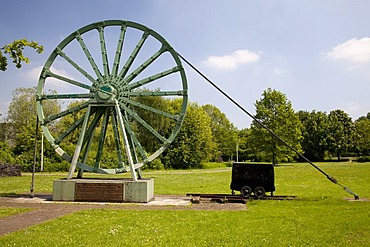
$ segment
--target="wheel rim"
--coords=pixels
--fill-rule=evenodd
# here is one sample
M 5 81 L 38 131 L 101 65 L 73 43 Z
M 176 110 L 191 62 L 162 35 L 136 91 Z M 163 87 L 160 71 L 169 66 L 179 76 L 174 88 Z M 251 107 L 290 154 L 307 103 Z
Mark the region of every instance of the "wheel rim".
M 75 162 L 80 169 L 90 171 L 104 173 L 113 173 L 136 170 L 157 157 L 166 149 L 175 138 L 180 129 L 185 116 L 188 98 L 186 76 L 180 60 L 177 54 L 164 38 L 154 31 L 140 24 L 128 21 L 116 20 L 110 20 L 91 24 L 79 29 L 64 39 L 51 54 L 43 67 L 39 80 L 37 91 L 37 110 L 44 135 L 59 155 L 71 163 Z M 107 169 L 101 168 L 101 160 L 109 131 L 113 133 L 115 143 L 117 167 L 113 169 Z M 44 106 L 47 100 L 58 100 L 70 103 L 74 101 L 74 106 L 52 115 L 46 116 Z M 149 103 L 163 100 L 176 99 L 181 102 L 179 109 L 169 112 Z M 81 115 L 70 126 L 61 132 L 54 131 L 55 125 L 74 115 Z M 66 140 L 77 135 L 81 140 L 76 145 L 73 155 L 63 145 Z M 165 119 L 171 127 L 165 131 L 160 130 L 150 122 L 150 119 Z M 88 163 L 91 151 L 95 147 L 94 165 Z M 151 148 L 146 148 L 145 138 L 151 139 L 154 143 Z M 144 131 L 146 136 L 140 136 L 139 129 Z M 126 166 L 131 160 L 133 164 Z M 124 152 L 129 157 L 122 156 Z M 96 140 L 96 145 L 92 144 Z
M 241 190 L 241 193 L 243 197 L 247 198 L 251 195 L 252 191 L 252 189 L 248 186 L 243 186 Z
M 261 198 L 265 195 L 265 189 L 262 187 L 256 187 L 254 191 L 255 196 L 260 199 Z

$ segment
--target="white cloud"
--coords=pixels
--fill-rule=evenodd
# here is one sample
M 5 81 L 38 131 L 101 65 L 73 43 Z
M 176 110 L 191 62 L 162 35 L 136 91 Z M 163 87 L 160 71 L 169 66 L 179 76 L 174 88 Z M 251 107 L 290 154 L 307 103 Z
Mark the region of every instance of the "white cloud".
M 336 46 L 329 52 L 325 54 L 328 58 L 336 60 L 340 60 L 349 62 L 352 64 L 362 64 L 370 62 L 370 39 L 369 37 L 365 37 L 361 39 L 359 39 L 353 38 L 343 43 Z M 354 68 L 353 66 L 350 68 Z
M 206 66 L 216 69 L 223 70 L 232 70 L 236 69 L 239 65 L 253 62 L 258 61 L 260 56 L 255 52 L 252 52 L 246 49 L 242 50 L 237 50 L 232 53 L 228 55 L 220 56 L 211 56 L 207 58 L 208 59 L 203 62 Z

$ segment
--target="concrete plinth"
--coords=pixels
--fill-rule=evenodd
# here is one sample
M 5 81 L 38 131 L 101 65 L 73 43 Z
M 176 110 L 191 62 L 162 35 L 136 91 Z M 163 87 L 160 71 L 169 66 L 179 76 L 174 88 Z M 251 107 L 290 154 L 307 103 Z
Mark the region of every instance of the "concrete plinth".
M 154 179 L 142 179 L 135 181 L 131 179 L 61 179 L 59 180 L 54 180 L 53 185 L 53 201 L 75 201 L 98 202 L 138 202 L 136 203 L 148 202 L 154 198 Z

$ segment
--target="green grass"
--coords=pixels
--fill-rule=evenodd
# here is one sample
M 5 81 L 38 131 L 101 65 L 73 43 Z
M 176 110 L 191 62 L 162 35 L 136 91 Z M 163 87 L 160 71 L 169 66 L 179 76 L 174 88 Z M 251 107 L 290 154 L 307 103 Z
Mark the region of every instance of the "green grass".
M 340 187 L 332 183 L 324 176 L 307 164 L 285 164 L 276 167 L 276 194 L 297 196 L 302 200 L 292 201 L 248 201 L 246 211 L 147 210 L 149 211 L 104 209 L 81 211 L 35 226 L 0 237 L 0 246 L 135 246 L 180 246 L 332 246 L 370 246 L 370 202 L 362 201 L 348 201 L 343 198 L 354 198 Z M 176 171 L 145 172 L 143 176 L 155 178 L 155 194 L 184 194 L 189 192 L 200 193 L 230 193 L 229 186 L 231 178 L 231 168 L 220 167 L 211 169 Z M 363 198 L 370 198 L 370 163 L 319 163 L 318 166 Z M 7 178 L 6 183 L 0 180 L 0 193 L 13 193 L 24 192 L 29 186 L 31 176 L 27 175 L 20 178 Z M 36 191 L 51 192 L 52 179 L 65 177 L 65 174 L 45 174 L 36 176 Z
M 29 211 L 33 209 L 27 208 L 19 208 L 3 207 L 1 205 L 0 210 L 0 218 L 16 214 Z

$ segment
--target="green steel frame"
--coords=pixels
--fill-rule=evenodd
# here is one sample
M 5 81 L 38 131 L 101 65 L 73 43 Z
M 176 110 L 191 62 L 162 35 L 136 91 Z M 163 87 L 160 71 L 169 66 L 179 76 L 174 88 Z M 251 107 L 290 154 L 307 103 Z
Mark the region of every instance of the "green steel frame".
M 72 178 L 75 170 L 79 169 L 78 177 L 82 176 L 83 171 L 113 174 L 130 171 L 134 180 L 141 177 L 140 168 L 160 155 L 170 144 L 179 132 L 186 113 L 188 94 L 187 82 L 185 72 L 181 62 L 175 50 L 156 32 L 143 25 L 129 21 L 117 20 L 108 20 L 91 24 L 79 29 L 68 36 L 56 47 L 47 60 L 43 68 L 39 79 L 37 91 L 37 111 L 43 132 L 45 136 L 57 153 L 70 163 L 70 168 L 67 179 Z M 135 98 L 148 97 L 169 97 L 182 99 L 181 109 L 175 114 L 166 112 L 149 105 L 142 104 Z M 174 127 L 168 136 L 161 135 L 150 123 L 142 119 L 135 110 L 136 106 L 159 116 L 168 118 L 174 122 Z M 117 160 L 116 169 L 101 169 L 101 159 L 104 149 L 107 131 L 109 123 L 111 125 L 114 133 Z M 134 120 L 148 130 L 161 144 L 157 151 L 147 154 L 140 142 L 130 119 Z M 172 66 L 166 69 L 140 79 L 136 79 L 141 73 L 160 57 L 170 54 Z M 43 109 L 48 100 L 77 101 L 77 105 L 53 115 L 47 115 Z M 158 83 L 164 78 L 174 74 L 177 75 L 176 90 L 136 90 L 142 89 L 154 82 Z M 134 66 L 134 62 L 149 37 L 160 43 L 160 49 L 153 52 L 145 61 Z M 142 34 L 130 54 L 125 61 L 121 56 L 124 50 L 124 45 L 129 29 Z M 110 67 L 105 30 L 113 27 L 116 31 L 118 39 L 116 48 L 111 56 L 114 60 Z M 64 117 L 81 112 L 85 113 L 61 134 L 52 128 L 53 124 L 60 122 Z M 76 72 L 85 79 L 79 80 L 54 71 L 54 67 L 57 59 L 61 60 Z M 99 59 L 93 56 L 84 39 L 86 35 L 93 33 L 98 36 L 100 50 Z M 48 93 L 55 83 L 72 85 L 84 93 Z M 68 154 L 61 146 L 67 137 L 75 136 L 76 131 L 79 135 L 73 155 Z M 84 55 L 84 61 L 80 62 L 71 57 L 68 48 L 72 43 L 78 44 Z M 94 164 L 88 164 L 87 161 L 98 126 L 100 131 L 97 146 Z M 83 65 L 87 58 L 91 72 L 87 72 Z M 126 156 L 128 165 L 124 163 L 124 152 Z

